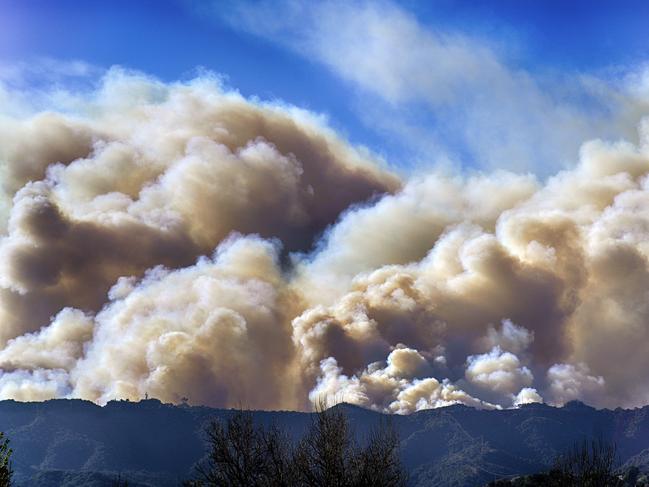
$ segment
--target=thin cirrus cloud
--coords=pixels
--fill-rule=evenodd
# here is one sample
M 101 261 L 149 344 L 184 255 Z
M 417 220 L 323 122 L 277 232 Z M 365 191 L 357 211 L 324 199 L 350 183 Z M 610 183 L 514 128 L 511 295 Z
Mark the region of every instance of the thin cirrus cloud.
M 205 15 L 214 15 L 234 28 L 265 38 L 326 67 L 356 88 L 355 111 L 364 123 L 397 143 L 400 153 L 394 157 L 403 164 L 419 166 L 446 162 L 484 169 L 503 168 L 546 176 L 573 163 L 582 142 L 595 137 L 637 139 L 636 127 L 646 104 L 647 81 L 643 68 L 635 68 L 625 75 L 606 79 L 586 73 L 532 73 L 516 66 L 488 39 L 474 37 L 459 31 L 447 31 L 425 25 L 401 7 L 390 2 L 351 2 L 329 1 L 315 4 L 299 1 L 246 2 L 198 10 Z

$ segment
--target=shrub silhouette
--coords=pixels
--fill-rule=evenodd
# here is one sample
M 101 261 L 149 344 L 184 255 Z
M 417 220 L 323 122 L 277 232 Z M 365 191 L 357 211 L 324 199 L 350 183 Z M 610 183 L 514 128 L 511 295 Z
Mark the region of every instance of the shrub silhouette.
M 276 426 L 268 428 L 256 427 L 250 413 L 243 411 L 235 412 L 224 425 L 221 421 L 212 421 L 206 430 L 209 449 L 207 457 L 196 469 L 197 478 L 185 483 L 186 486 L 216 486 L 241 487 L 259 486 L 298 487 L 359 487 L 363 486 L 396 487 L 405 485 L 406 477 L 399 458 L 399 438 L 389 422 L 382 423 L 370 434 L 364 447 L 357 445 L 347 418 L 340 408 L 327 409 L 321 402 L 306 434 L 294 446 L 286 433 Z

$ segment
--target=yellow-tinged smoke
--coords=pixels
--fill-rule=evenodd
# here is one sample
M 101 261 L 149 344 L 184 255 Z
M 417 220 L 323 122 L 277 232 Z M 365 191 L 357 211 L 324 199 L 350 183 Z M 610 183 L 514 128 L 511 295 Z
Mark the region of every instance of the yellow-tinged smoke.
M 166 401 L 225 406 L 306 409 L 320 394 L 399 414 L 458 402 L 491 409 L 541 401 L 557 404 L 579 398 L 597 406 L 636 406 L 649 403 L 649 266 L 649 127 L 640 126 L 640 143 L 591 141 L 584 144 L 577 164 L 540 184 L 534 177 L 502 172 L 451 177 L 435 173 L 400 179 L 363 150 L 351 147 L 314 115 L 292 108 L 246 100 L 206 76 L 187 83 L 168 84 L 112 69 L 94 94 L 68 95 L 65 110 L 0 113 L 1 213 L 0 218 L 0 398 L 39 400 L 54 397 L 80 397 L 102 403 L 115 398 L 141 399 L 146 393 Z

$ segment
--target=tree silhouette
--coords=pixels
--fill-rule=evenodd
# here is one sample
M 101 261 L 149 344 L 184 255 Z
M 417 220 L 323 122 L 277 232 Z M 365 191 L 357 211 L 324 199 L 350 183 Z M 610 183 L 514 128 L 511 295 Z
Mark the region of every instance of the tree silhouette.
M 112 487 L 128 487 L 128 483 L 127 479 L 123 478 L 122 477 L 120 473 L 114 480 L 112 483 Z
M 366 445 L 362 447 L 357 446 L 347 418 L 341 408 L 326 408 L 326 404 L 322 400 L 317 407 L 317 414 L 313 420 L 309 430 L 299 443 L 294 460 L 297 484 L 312 487 L 359 487 L 363 486 L 394 487 L 405 485 L 406 477 L 399 456 L 399 439 L 390 422 L 386 421 L 382 422 L 371 432 Z
M 282 487 L 288 487 L 294 484 L 293 480 L 294 476 L 293 450 L 288 435 L 275 425 L 266 430 L 262 430 L 261 436 L 265 453 L 266 459 L 264 466 L 265 470 L 265 476 L 264 485 Z
M 492 482 L 488 486 L 497 487 L 513 486 L 518 487 L 616 487 L 624 485 L 635 485 L 635 476 L 632 484 L 626 483 L 617 476 L 616 470 L 618 462 L 616 444 L 605 441 L 602 437 L 574 443 L 572 447 L 555 459 L 554 466 L 549 472 L 541 473 L 509 480 L 501 480 Z
M 399 438 L 391 421 L 386 420 L 371 432 L 367 446 L 356 454 L 356 485 L 361 486 L 371 485 L 377 487 L 394 487 L 405 485 L 407 478 L 399 456 Z
M 320 402 L 308 430 L 295 446 L 287 434 L 275 425 L 269 428 L 256 427 L 250 412 L 239 411 L 230 416 L 225 425 L 219 421 L 213 421 L 206 430 L 209 450 L 205 460 L 196 467 L 197 479 L 185 482 L 185 486 L 271 487 L 360 487 L 364 486 L 395 487 L 406 485 L 406 477 L 399 458 L 399 438 L 389 422 L 380 423 L 371 433 L 364 447 L 359 447 L 354 440 L 354 435 L 347 418 L 341 408 L 328 409 Z
M 347 419 L 340 409 L 326 409 L 325 405 L 320 403 L 318 413 L 312 421 L 311 428 L 299 443 L 294 460 L 296 475 L 300 484 L 312 487 L 341 487 L 349 485 L 354 472 L 355 462 L 353 444 Z
M 228 420 L 226 425 L 219 421 L 212 421 L 206 429 L 206 433 L 209 451 L 206 459 L 198 465 L 196 469 L 198 478 L 185 484 L 189 486 L 213 486 L 236 487 L 288 485 L 290 457 L 288 442 L 277 428 L 265 429 L 255 427 L 251 412 L 237 411 Z
M 555 470 L 559 472 L 561 476 L 569 481 L 571 485 L 582 487 L 605 487 L 616 485 L 618 480 L 615 474 L 618 462 L 617 449 L 615 444 L 606 441 L 601 437 L 589 441 L 585 440 L 583 442 L 574 444 L 565 454 L 559 456 L 555 464 Z

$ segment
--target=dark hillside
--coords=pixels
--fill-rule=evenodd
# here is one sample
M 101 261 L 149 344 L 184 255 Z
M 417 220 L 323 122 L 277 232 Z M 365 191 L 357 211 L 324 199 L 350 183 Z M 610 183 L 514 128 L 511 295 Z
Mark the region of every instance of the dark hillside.
M 135 403 L 123 401 L 109 403 L 104 408 L 81 400 L 54 400 L 40 403 L 0 402 L 0 429 L 7 433 L 14 451 L 14 465 L 18 485 L 41 486 L 77 485 L 108 486 L 119 473 L 136 486 L 174 486 L 189 475 L 193 465 L 203 454 L 202 427 L 211 418 L 228 416 L 230 411 L 199 407 L 175 406 L 152 400 Z M 645 469 L 649 464 L 649 407 L 635 410 L 596 410 L 580 403 L 570 403 L 561 409 L 537 404 L 505 411 L 482 411 L 463 406 L 455 406 L 419 412 L 409 416 L 394 416 L 393 420 L 401 438 L 404 463 L 411 473 L 411 485 L 469 486 L 480 485 L 500 477 L 537 472 L 549 466 L 555 456 L 581 438 L 599 435 L 617 443 L 621 459 Z M 265 424 L 277 423 L 296 438 L 302 434 L 311 419 L 308 413 L 284 412 L 254 412 L 255 420 Z M 348 405 L 339 405 L 344 407 L 360 439 L 379 420 L 381 414 Z

